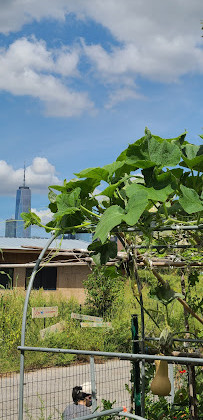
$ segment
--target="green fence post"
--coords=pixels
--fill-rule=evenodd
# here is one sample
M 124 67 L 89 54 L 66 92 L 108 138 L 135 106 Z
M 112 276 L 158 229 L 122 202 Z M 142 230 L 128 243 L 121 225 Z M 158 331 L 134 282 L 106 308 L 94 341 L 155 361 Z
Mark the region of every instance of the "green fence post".
M 133 397 L 135 408 L 135 414 L 140 415 L 141 415 L 141 403 L 140 382 L 140 370 L 139 361 L 136 361 L 132 362 L 133 367 L 132 371 L 132 375 L 131 379 L 133 383 Z M 131 322 L 132 340 L 132 353 L 137 355 L 140 351 L 139 347 L 138 334 L 138 316 L 134 313 L 131 318 Z

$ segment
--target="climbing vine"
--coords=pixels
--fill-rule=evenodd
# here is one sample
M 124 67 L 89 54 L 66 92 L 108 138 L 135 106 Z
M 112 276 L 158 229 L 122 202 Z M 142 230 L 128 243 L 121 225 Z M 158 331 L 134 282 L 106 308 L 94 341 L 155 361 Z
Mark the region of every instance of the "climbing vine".
M 127 147 L 117 158 L 113 163 L 100 167 L 87 168 L 75 174 L 75 178 L 69 181 L 64 181 L 63 185 L 54 185 L 49 187 L 49 208 L 53 215 L 52 221 L 44 226 L 38 216 L 31 212 L 22 214 L 25 224 L 25 228 L 32 224 L 44 227 L 47 232 L 55 231 L 56 235 L 64 234 L 68 232 L 94 232 L 93 241 L 89 248 L 96 263 L 105 264 L 110 258 L 114 258 L 117 254 L 117 247 L 116 242 L 111 241 L 111 235 L 117 235 L 125 243 L 124 232 L 135 228 L 150 240 L 154 228 L 176 225 L 181 226 L 187 224 L 188 226 L 199 225 L 203 222 L 203 194 L 202 190 L 203 180 L 203 146 L 198 146 L 186 141 L 186 132 L 175 138 L 165 139 L 153 134 L 146 128 L 144 136 Z M 159 283 L 163 285 L 160 275 L 155 273 Z M 180 295 L 177 299 L 181 301 Z

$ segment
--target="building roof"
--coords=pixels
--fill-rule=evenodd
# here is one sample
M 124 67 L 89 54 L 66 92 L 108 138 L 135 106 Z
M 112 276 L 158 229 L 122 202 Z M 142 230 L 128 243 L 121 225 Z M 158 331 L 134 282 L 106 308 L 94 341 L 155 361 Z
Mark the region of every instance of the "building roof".
M 0 250 L 11 249 L 21 250 L 25 249 L 42 248 L 47 244 L 48 239 L 46 238 L 16 238 L 0 237 Z M 87 250 L 89 243 L 81 240 L 73 239 L 55 239 L 51 244 L 49 248 L 54 249 L 69 250 L 76 249 L 83 250 Z

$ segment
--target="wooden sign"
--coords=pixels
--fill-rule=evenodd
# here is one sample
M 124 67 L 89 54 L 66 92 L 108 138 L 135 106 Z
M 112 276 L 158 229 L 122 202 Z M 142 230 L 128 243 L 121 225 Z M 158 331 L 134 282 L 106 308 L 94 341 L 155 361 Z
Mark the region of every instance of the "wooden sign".
M 76 313 L 71 313 L 71 318 L 80 320 L 89 321 L 97 322 L 101 323 L 103 322 L 103 318 L 96 317 L 94 316 L 84 315 Z
M 44 329 L 40 330 L 40 335 L 41 339 L 44 339 L 47 334 L 55 332 L 60 332 L 64 330 L 65 328 L 65 326 L 63 322 L 57 322 L 59 323 L 50 326 Z
M 33 307 L 32 310 L 32 318 L 40 318 L 57 317 L 58 315 L 58 306 L 54 306 L 56 307 Z
M 99 327 L 108 328 L 112 328 L 112 326 L 111 322 L 82 322 L 80 323 L 81 327 L 93 327 L 95 328 Z

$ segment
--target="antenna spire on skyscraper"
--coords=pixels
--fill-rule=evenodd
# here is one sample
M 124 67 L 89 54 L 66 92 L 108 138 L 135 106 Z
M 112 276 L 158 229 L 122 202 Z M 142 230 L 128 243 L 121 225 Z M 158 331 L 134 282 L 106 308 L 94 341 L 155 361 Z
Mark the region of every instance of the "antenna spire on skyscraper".
M 25 165 L 25 161 L 24 164 L 24 172 L 23 183 L 23 187 L 25 187 L 25 169 L 26 171 Z

